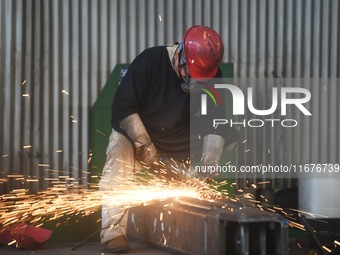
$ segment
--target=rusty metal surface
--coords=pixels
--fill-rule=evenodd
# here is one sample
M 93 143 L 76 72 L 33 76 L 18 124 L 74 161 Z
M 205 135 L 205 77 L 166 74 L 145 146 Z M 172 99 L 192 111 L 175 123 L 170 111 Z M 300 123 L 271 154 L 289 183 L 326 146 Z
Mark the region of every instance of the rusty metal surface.
M 211 203 L 193 199 L 180 199 L 176 200 L 170 200 L 147 206 L 142 206 L 130 209 L 129 216 L 128 234 L 129 238 L 143 240 L 156 246 L 182 254 L 263 254 L 288 254 L 288 226 L 286 220 L 278 214 L 263 211 L 250 207 L 240 206 L 239 204 L 222 201 Z

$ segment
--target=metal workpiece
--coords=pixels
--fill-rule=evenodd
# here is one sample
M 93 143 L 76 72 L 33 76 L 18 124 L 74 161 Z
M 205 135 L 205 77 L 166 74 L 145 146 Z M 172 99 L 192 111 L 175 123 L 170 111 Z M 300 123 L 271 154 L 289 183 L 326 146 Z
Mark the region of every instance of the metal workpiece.
M 181 254 L 207 254 L 212 255 L 216 254 L 237 255 L 257 254 L 264 255 L 281 255 L 288 254 L 288 222 L 281 216 L 275 213 L 269 212 L 232 202 L 222 200 L 210 202 L 193 199 L 181 198 L 164 201 L 150 205 L 131 208 L 129 212 L 129 221 L 127 233 L 129 239 L 135 240 L 137 239 L 168 250 Z

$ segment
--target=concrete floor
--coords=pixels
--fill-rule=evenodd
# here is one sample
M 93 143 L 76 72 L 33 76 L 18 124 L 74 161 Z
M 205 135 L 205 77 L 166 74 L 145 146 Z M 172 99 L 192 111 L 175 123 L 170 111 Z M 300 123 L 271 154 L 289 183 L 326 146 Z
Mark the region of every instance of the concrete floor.
M 39 250 L 34 251 L 20 250 L 16 250 L 14 247 L 0 246 L 0 254 L 3 255 L 108 255 L 112 253 L 103 252 L 104 246 L 98 243 L 88 243 L 84 244 L 73 251 L 71 250 L 80 243 L 65 243 L 63 244 L 48 244 L 43 248 Z M 133 242 L 129 242 L 131 248 L 128 254 L 139 255 L 169 255 L 173 253 L 153 247 L 149 246 L 149 245 L 137 242 Z

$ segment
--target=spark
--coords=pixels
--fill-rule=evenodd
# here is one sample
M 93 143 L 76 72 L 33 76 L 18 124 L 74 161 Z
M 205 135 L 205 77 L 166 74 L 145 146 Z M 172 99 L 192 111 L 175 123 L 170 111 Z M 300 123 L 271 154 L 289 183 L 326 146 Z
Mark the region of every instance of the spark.
M 75 117 L 71 115 L 70 114 L 70 118 L 71 118 L 73 123 L 77 123 L 77 121 Z
M 308 215 L 314 218 L 318 217 L 327 218 L 328 218 L 327 216 L 319 214 L 312 213 L 296 209 L 291 208 L 290 210 L 292 211 L 296 211 L 295 212 Z
M 29 94 L 27 92 L 26 94 L 22 94 L 22 97 L 25 97 L 30 98 Z
M 45 164 L 39 163 L 38 166 L 41 167 L 49 167 L 49 164 Z
M 187 197 L 207 200 L 214 199 L 221 195 L 220 192 L 212 190 L 207 184 L 190 181 L 181 182 L 177 181 L 166 181 L 161 177 L 159 178 L 155 177 L 146 184 L 137 180 L 136 176 L 133 176 L 129 179 L 125 179 L 123 184 L 105 187 L 105 190 L 98 189 L 99 185 L 93 185 L 93 189 L 77 189 L 77 191 L 72 191 L 73 185 L 66 182 L 74 179 L 67 175 L 62 175 L 57 178 L 47 178 L 44 180 L 52 180 L 54 183 L 53 187 L 34 195 L 29 195 L 27 189 L 20 189 L 14 190 L 9 194 L 2 195 L 0 198 L 0 204 L 1 212 L 0 225 L 4 226 L 23 221 L 38 224 L 58 219 L 65 215 L 72 216 L 84 216 L 92 214 L 100 209 L 104 200 L 110 207 L 118 205 L 125 209 L 140 205 L 146 205 L 167 199 L 175 199 L 181 197 Z M 23 175 L 8 175 L 7 178 L 23 178 Z M 117 183 L 118 179 L 112 180 L 110 178 L 109 183 Z M 160 215 L 160 221 L 163 221 L 163 212 Z
M 328 252 L 329 253 L 333 252 L 327 247 L 323 245 L 322 248 Z
M 244 151 L 246 153 L 250 151 L 250 149 L 248 149 Z
M 269 181 L 262 181 L 264 182 L 259 182 L 256 184 L 261 185 L 269 184 L 271 182 Z
M 3 156 L 2 154 L 2 158 L 8 157 L 8 154 L 4 154 Z
M 46 222 L 52 222 L 57 220 L 56 227 L 68 222 L 73 217 L 82 217 L 90 215 L 102 209 L 103 201 L 109 208 L 120 206 L 122 210 L 138 206 L 145 206 L 162 201 L 170 201 L 164 205 L 164 211 L 160 213 L 156 220 L 160 223 L 161 230 L 164 231 L 165 227 L 163 222 L 165 214 L 171 215 L 172 201 L 184 197 L 197 199 L 202 201 L 215 202 L 222 198 L 227 202 L 220 207 L 230 211 L 239 210 L 243 211 L 244 205 L 253 207 L 259 210 L 279 213 L 286 218 L 290 227 L 299 229 L 305 231 L 304 226 L 297 222 L 298 215 L 305 212 L 293 209 L 286 209 L 279 207 L 272 207 L 263 204 L 259 201 L 255 200 L 246 192 L 239 197 L 229 197 L 226 190 L 219 191 L 223 185 L 236 185 L 236 183 L 229 184 L 227 181 L 218 182 L 211 180 L 188 179 L 184 178 L 179 180 L 172 179 L 159 173 L 155 174 L 150 169 L 143 175 L 133 174 L 126 177 L 119 177 L 102 179 L 103 184 L 90 183 L 89 188 L 84 188 L 77 182 L 69 182 L 74 180 L 73 176 L 69 176 L 67 171 L 61 171 L 48 169 L 48 171 L 53 171 L 65 173 L 53 178 L 44 178 L 44 180 L 48 180 L 51 187 L 45 190 L 41 190 L 36 194 L 30 194 L 29 189 L 14 189 L 8 194 L 4 194 L 0 196 L 0 225 L 5 227 L 15 223 L 24 222 L 34 223 L 34 225 L 42 226 Z M 28 182 L 38 182 L 40 178 L 36 178 L 17 174 L 9 174 L 6 178 L 13 178 L 16 180 L 25 180 Z M 230 201 L 240 205 L 237 209 L 227 206 Z M 166 246 L 167 240 L 165 235 L 162 240 Z M 334 244 L 340 246 L 340 242 L 334 240 Z M 90 178 L 97 178 L 101 175 L 94 175 Z M 257 184 L 271 183 L 268 181 Z M 44 164 L 39 164 L 39 166 L 49 166 Z M 160 163 L 161 168 L 165 166 Z M 265 197 L 261 195 L 261 198 L 265 199 Z M 92 173 L 81 171 L 88 174 Z
M 23 146 L 23 149 L 29 148 L 33 147 L 30 145 L 27 145 Z
M 46 178 L 43 180 L 48 181 L 56 181 L 60 179 L 56 178 Z
M 10 242 L 9 241 L 8 246 L 10 246 L 15 243 L 16 243 L 16 240 L 14 240 Z
M 164 240 L 163 244 L 166 246 L 167 245 L 167 241 L 163 233 L 162 236 Z
M 95 131 L 101 134 L 101 135 L 106 136 L 106 134 L 98 130 Z
M 61 92 L 67 95 L 69 95 L 69 94 L 66 90 L 62 90 Z
M 246 139 L 242 142 L 243 144 L 247 142 L 247 139 Z
M 26 179 L 26 182 L 39 182 L 39 179 Z
M 22 87 L 23 86 L 26 84 L 26 80 L 25 79 L 22 83 Z
M 305 229 L 303 225 L 293 221 L 289 221 L 289 226 L 293 228 L 294 228 L 294 227 L 299 229 L 305 231 Z
M 159 21 L 162 22 L 162 17 L 163 16 L 159 15 Z
M 21 178 L 24 176 L 20 174 L 9 174 L 8 173 L 7 178 Z
M 252 200 L 248 200 L 251 202 L 256 203 L 262 203 L 260 201 L 251 199 Z
M 60 149 L 55 151 L 58 153 L 61 153 L 62 151 L 62 149 Z

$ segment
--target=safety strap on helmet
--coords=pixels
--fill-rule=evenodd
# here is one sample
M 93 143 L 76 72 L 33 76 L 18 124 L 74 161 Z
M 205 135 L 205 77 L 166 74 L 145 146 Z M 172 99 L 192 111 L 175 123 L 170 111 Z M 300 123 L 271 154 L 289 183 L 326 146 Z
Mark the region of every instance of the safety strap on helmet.
M 179 54 L 178 61 L 178 67 L 179 77 L 185 82 L 189 82 L 191 77 L 190 76 L 189 72 L 186 66 L 186 61 L 183 50 L 183 42 L 180 42 L 177 51 L 178 49 Z M 183 69 L 185 74 L 185 76 L 182 76 L 181 71 L 181 69 Z M 182 64 L 181 62 L 182 60 Z

